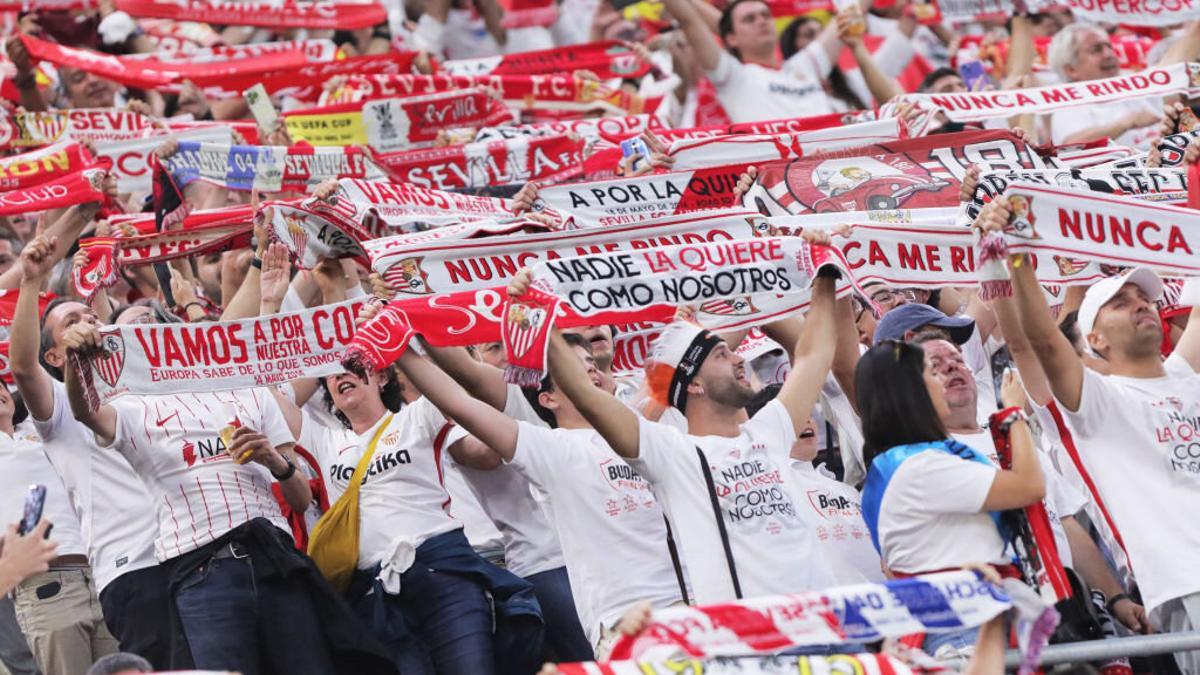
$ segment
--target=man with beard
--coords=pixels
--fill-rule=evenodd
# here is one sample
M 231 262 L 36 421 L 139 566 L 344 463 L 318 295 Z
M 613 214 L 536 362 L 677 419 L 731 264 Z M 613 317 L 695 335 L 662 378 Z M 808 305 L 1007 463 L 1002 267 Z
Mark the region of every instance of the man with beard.
M 1082 465 L 1087 469 L 1123 538 L 1152 625 L 1172 633 L 1200 628 L 1200 581 L 1194 572 L 1200 564 L 1200 534 L 1191 518 L 1200 508 L 1200 358 L 1196 354 L 1197 330 L 1186 331 L 1173 354 L 1164 362 L 1161 356 L 1162 326 L 1155 305 L 1163 290 L 1162 280 L 1150 269 L 1135 268 L 1090 286 L 1078 311 L 1079 330 L 1089 349 L 1108 363 L 1111 373 L 1105 376 L 1085 367 L 1070 341 L 1058 330 L 1027 256 L 1014 259 L 1012 277 L 1021 326 L 1047 378 L 1052 393 L 1073 434 Z M 1000 231 L 1007 225 L 1012 212 L 999 200 L 976 221 L 980 229 Z M 1176 653 L 1176 660 L 1184 672 L 1200 672 L 1200 651 Z
M 558 333 L 552 333 L 549 357 L 551 375 L 577 409 L 619 455 L 651 484 L 670 521 L 698 603 L 709 604 L 736 598 L 805 591 L 830 586 L 832 578 L 813 533 L 795 508 L 799 496 L 788 469 L 788 452 L 810 415 L 835 354 L 834 280 L 823 270 L 814 282 L 811 308 L 796 344 L 794 366 L 776 399 L 746 422 L 743 409 L 755 394 L 746 377 L 744 361 L 715 334 L 684 321 L 670 324 L 657 339 L 647 370 L 647 384 L 654 398 L 681 411 L 687 419 L 689 433 L 642 418 L 593 383 L 582 363 Z M 518 298 L 527 291 L 531 275 L 525 270 L 510 282 L 509 294 Z

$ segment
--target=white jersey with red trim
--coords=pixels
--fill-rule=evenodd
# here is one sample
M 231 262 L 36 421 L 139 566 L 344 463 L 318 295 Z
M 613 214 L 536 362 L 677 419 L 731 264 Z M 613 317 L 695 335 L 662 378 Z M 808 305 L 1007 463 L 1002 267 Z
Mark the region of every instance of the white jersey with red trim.
M 416 547 L 434 536 L 462 528 L 463 524 L 449 515 L 450 498 L 444 486 L 441 461 L 442 444 L 451 424 L 427 399 L 422 398 L 405 406 L 393 416 L 380 437 L 359 494 L 360 544 L 358 568 L 369 569 L 381 562 L 393 541 L 399 537 Z M 306 415 L 303 421 L 299 443 L 313 454 L 320 464 L 332 505 L 347 488 L 359 460 L 387 415 L 360 435 L 350 430 L 325 427 Z
M 220 430 L 235 420 L 265 434 L 276 447 L 295 442 L 270 392 L 256 389 L 247 391 L 206 392 L 161 396 L 128 396 L 113 403 L 117 413 L 117 428 L 113 446 L 124 455 L 147 486 L 154 502 L 160 528 L 154 550 L 159 560 L 168 560 L 201 547 L 254 518 L 266 518 L 286 532 L 291 531 L 272 492 L 273 477 L 265 467 L 254 462 L 239 466 L 229 457 L 219 436 Z

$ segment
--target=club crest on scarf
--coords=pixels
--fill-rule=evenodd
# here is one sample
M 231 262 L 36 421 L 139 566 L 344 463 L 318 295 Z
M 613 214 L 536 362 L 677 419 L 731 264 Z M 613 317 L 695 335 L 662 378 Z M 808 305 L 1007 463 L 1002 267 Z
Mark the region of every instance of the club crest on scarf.
M 547 318 L 547 311 L 539 306 L 514 300 L 510 305 L 505 316 L 505 328 L 513 354 L 520 358 L 525 356 L 536 341 L 537 334 Z
M 410 257 L 401 260 L 387 269 L 384 275 L 389 284 L 400 293 L 423 294 L 431 294 L 435 291 L 428 284 L 428 276 L 421 266 L 422 257 Z
M 890 164 L 867 156 L 826 160 L 811 170 L 801 164 L 794 164 L 788 168 L 784 178 L 789 194 L 810 210 L 818 213 L 844 211 L 897 209 L 919 192 L 937 192 L 950 184 L 934 176 L 918 163 L 901 154 L 902 160 L 893 159 Z
M 748 316 L 758 313 L 759 309 L 754 304 L 751 297 L 747 296 L 715 300 L 703 303 L 696 309 L 699 313 L 717 316 Z
M 125 349 L 123 338 L 117 333 L 104 335 L 101 342 L 103 353 L 95 358 L 94 362 L 95 369 L 101 380 L 110 386 L 115 386 L 123 370 L 124 363 Z
M 1004 229 L 1018 236 L 1029 239 L 1039 239 L 1036 229 L 1032 206 L 1032 197 L 1024 195 L 1008 195 L 1008 204 L 1012 214 L 1009 225 Z
M 285 214 L 284 217 L 289 238 L 295 252 L 299 254 L 306 250 L 308 241 L 308 232 L 295 214 Z

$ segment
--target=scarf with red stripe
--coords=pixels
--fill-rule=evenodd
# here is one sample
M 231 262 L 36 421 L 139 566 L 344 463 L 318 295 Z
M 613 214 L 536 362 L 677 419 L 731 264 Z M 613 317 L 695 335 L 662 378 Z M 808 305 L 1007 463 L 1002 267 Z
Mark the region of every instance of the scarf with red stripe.
M 79 172 L 91 166 L 94 160 L 89 152 L 78 143 L 66 141 L 53 146 L 0 159 L 0 190 L 25 189 Z
M 579 175 L 582 169 L 584 141 L 564 136 L 550 136 L 541 138 L 518 138 L 457 146 L 381 154 L 375 155 L 375 160 L 390 176 L 393 181 L 444 190 L 461 190 L 518 184 L 532 181 L 561 182 Z
M 110 165 L 105 161 L 92 163 L 89 167 L 31 187 L 0 193 L 0 216 L 20 215 L 94 202 L 107 203 L 107 198 L 101 188 L 101 183 Z
M 149 17 L 214 24 L 225 24 L 268 27 L 276 29 L 295 28 L 350 30 L 370 27 L 387 21 L 386 11 L 380 3 L 366 1 L 348 2 L 286 0 L 282 2 L 251 1 L 239 2 L 221 2 L 210 0 L 117 0 L 117 8 L 135 17 Z
M 548 49 L 522 52 L 477 59 L 448 61 L 442 64 L 445 70 L 455 75 L 527 75 L 572 72 L 579 70 L 588 70 L 596 74 L 600 80 L 639 78 L 650 71 L 651 65 L 643 60 L 630 48 L 616 39 Z

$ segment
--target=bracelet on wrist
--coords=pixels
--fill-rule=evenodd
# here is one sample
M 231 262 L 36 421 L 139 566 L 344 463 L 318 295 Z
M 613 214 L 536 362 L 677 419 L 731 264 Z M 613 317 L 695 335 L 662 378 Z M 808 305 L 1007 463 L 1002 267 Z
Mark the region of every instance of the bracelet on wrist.
M 251 261 L 251 266 L 258 269 L 262 269 L 263 262 L 261 258 L 256 254 L 255 254 Z
M 1117 593 L 1106 601 L 1106 608 L 1110 614 L 1114 614 L 1114 608 L 1119 601 L 1124 600 L 1128 600 L 1132 601 L 1131 597 L 1125 593 Z
M 297 465 L 289 458 L 285 457 L 288 467 L 283 473 L 277 474 L 273 471 L 271 473 L 274 479 L 279 482 L 284 482 L 292 478 L 292 476 L 297 472 Z

